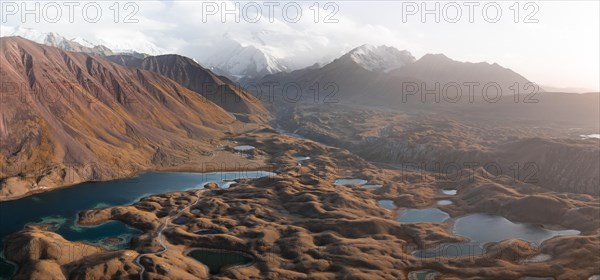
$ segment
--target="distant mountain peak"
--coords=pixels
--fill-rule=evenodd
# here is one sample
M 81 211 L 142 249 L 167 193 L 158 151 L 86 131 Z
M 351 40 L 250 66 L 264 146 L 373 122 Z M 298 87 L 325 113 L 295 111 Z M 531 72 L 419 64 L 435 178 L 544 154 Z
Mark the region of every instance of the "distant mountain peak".
M 454 61 L 442 53 L 441 53 L 427 53 L 420 59 L 423 60 L 436 60 L 441 61 L 439 60 Z
M 409 52 L 405 50 L 401 51 L 394 47 L 382 45 L 380 46 L 374 46 L 369 44 L 365 44 L 353 49 L 345 55 L 354 62 L 369 71 L 388 72 L 401 68 L 415 61 L 414 56 Z
M 114 53 L 139 54 L 159 55 L 167 52 L 147 40 L 143 40 L 137 39 L 124 42 L 118 42 L 110 40 L 100 40 L 96 43 L 81 37 L 77 37 L 72 39 L 68 39 L 61 35 L 54 32 L 45 32 L 31 28 L 20 26 L 12 27 L 3 25 L 1 37 L 18 36 L 40 44 L 60 48 L 69 51 L 92 53 L 103 55 L 111 55 Z
M 504 67 L 495 62 L 491 63 L 483 61 L 481 62 L 465 62 L 454 60 L 441 53 L 437 54 L 428 53 L 415 62 L 416 65 L 431 67 L 435 69 L 439 69 L 441 67 L 462 67 L 465 65 L 469 65 L 477 67 L 482 70 L 487 69 L 486 71 L 495 70 L 499 71 L 506 70 L 511 70 Z
M 54 32 L 42 32 L 38 30 L 21 26 L 20 25 L 13 28 L 8 27 L 2 27 L 7 31 L 6 34 L 2 34 L 2 36 L 17 36 L 42 44 L 53 46 L 57 46 L 67 40 L 67 39 Z
M 76 37 L 76 38 L 71 39 L 71 41 L 76 42 L 85 47 L 92 48 L 94 48 L 96 45 L 84 38 L 80 37 Z
M 253 45 L 243 45 L 236 40 L 232 39 L 230 35 L 224 35 L 223 39 L 211 54 L 200 59 L 201 63 L 208 66 L 216 72 L 236 79 L 240 79 L 244 77 L 259 77 L 270 74 L 288 71 L 289 67 L 280 59 L 260 48 Z
M 21 26 L 12 27 L 3 25 L 1 37 L 20 37 L 34 42 L 40 44 L 59 48 L 68 51 L 90 53 L 104 56 L 113 54 L 113 51 L 101 45 L 95 45 L 84 39 L 79 37 L 70 40 L 54 32 L 44 32 L 34 29 Z
M 138 39 L 124 41 L 122 40 L 116 41 L 99 39 L 98 42 L 103 45 L 108 47 L 116 53 L 121 53 L 125 54 L 138 53 L 146 54 L 155 56 L 158 55 L 166 54 L 167 51 L 157 46 L 153 43 L 145 39 L 141 38 L 136 38 Z

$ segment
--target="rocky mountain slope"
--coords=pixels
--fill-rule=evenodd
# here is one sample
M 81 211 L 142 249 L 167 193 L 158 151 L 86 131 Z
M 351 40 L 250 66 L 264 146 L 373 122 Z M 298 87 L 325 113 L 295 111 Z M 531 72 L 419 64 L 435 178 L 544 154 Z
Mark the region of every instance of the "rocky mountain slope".
M 263 103 L 243 88 L 231 81 L 225 77 L 217 75 L 210 70 L 206 69 L 190 58 L 178 55 L 171 55 L 151 56 L 143 59 L 127 55 L 108 56 L 108 59 L 116 63 L 129 67 L 143 69 L 161 74 L 172 79 L 187 88 L 200 94 L 226 110 L 234 114 L 242 121 L 259 120 L 264 120 L 268 114 L 268 112 Z
M 285 86 L 296 82 L 302 90 L 304 102 L 335 103 L 342 102 L 367 105 L 401 106 L 406 103 L 411 106 L 461 104 L 495 99 L 497 90 L 507 100 L 516 92 L 511 89 L 516 84 L 523 96 L 533 90 L 526 86 L 532 84 L 529 80 L 511 70 L 495 64 L 458 62 L 441 55 L 428 54 L 415 61 L 409 52 L 383 46 L 377 47 L 365 45 L 355 49 L 322 67 L 311 67 L 290 72 L 273 74 L 254 81 L 254 83 L 265 88 L 272 84 L 279 85 L 278 91 L 283 91 Z M 315 85 L 320 85 L 319 89 L 321 96 L 336 97 L 329 100 L 321 100 L 315 101 L 309 93 L 314 90 Z M 284 92 L 279 92 L 275 95 L 282 96 Z M 538 87 L 537 92 L 543 92 Z M 333 85 L 328 88 L 324 85 Z
M 128 68 L 111 62 L 101 57 L 82 53 L 69 52 L 56 48 L 37 44 L 19 37 L 0 38 L 1 50 L 0 59 L 2 80 L 4 85 L 1 90 L 0 140 L 0 194 L 2 199 L 18 197 L 33 192 L 84 181 L 108 179 L 127 176 L 140 170 L 161 166 L 175 165 L 203 152 L 210 144 L 209 140 L 220 137 L 237 121 L 233 115 L 209 100 L 170 79 L 150 71 Z

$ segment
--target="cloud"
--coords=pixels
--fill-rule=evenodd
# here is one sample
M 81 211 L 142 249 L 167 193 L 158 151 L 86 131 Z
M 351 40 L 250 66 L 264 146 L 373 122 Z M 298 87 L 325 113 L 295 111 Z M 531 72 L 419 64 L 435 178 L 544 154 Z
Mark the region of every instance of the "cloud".
M 289 8 L 290 16 L 284 16 L 284 5 L 289 2 L 279 2 L 270 20 L 265 2 L 156 1 L 133 1 L 139 9 L 125 8 L 125 2 L 119 2 L 119 13 L 115 16 L 113 1 L 99 1 L 103 17 L 96 23 L 85 22 L 81 15 L 82 1 L 76 13 L 75 22 L 71 24 L 64 15 L 57 23 L 27 21 L 23 24 L 18 16 L 3 17 L 2 27 L 22 25 L 44 31 L 54 31 L 68 38 L 80 37 L 122 45 L 130 44 L 134 40 L 144 44 L 149 42 L 169 52 L 178 53 L 200 59 L 218 48 L 217 43 L 225 36 L 246 45 L 251 45 L 280 59 L 286 60 L 299 67 L 330 60 L 357 46 L 367 43 L 374 45 L 388 45 L 408 50 L 417 58 L 427 53 L 444 53 L 457 60 L 495 62 L 512 69 L 539 83 L 561 86 L 578 86 L 598 88 L 599 64 L 599 3 L 595 1 L 585 1 L 572 3 L 548 1 L 539 3 L 538 24 L 514 23 L 509 3 L 504 3 L 503 20 L 495 24 L 485 22 L 479 17 L 475 23 L 461 22 L 456 24 L 430 22 L 422 23 L 416 15 L 413 21 L 404 24 L 400 19 L 401 1 L 380 1 L 375 4 L 365 1 L 344 1 L 334 2 L 338 7 L 325 7 L 325 2 L 319 2 L 318 10 L 313 2 L 297 2 L 302 11 L 302 17 L 296 22 L 291 21 L 293 8 Z M 206 10 L 208 4 L 242 13 L 240 21 L 236 22 L 233 15 L 227 15 L 225 23 L 221 21 L 221 13 L 209 16 Z M 260 5 L 262 14 L 262 19 L 254 23 L 247 20 L 257 16 L 253 5 Z M 137 23 L 124 23 L 124 19 L 133 12 L 132 17 Z M 334 13 L 332 17 L 338 23 L 325 23 L 325 17 Z

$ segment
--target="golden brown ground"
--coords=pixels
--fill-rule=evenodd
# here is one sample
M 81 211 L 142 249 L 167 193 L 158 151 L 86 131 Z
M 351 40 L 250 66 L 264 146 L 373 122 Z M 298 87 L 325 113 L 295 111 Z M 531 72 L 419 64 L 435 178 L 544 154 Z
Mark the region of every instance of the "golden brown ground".
M 168 222 L 163 234 L 168 251 L 158 255 L 147 255 L 140 260 L 145 268 L 145 279 L 174 279 L 209 278 L 206 268 L 183 254 L 189 248 L 202 247 L 244 251 L 256 257 L 256 262 L 250 266 L 234 268 L 212 277 L 216 279 L 406 279 L 409 272 L 429 268 L 441 273 L 440 279 L 517 279 L 523 276 L 553 276 L 557 279 L 585 279 L 591 275 L 600 273 L 600 232 L 598 228 L 598 198 L 587 195 L 567 195 L 539 189 L 532 193 L 527 184 L 506 184 L 507 178 L 492 180 L 477 176 L 475 180 L 460 182 L 458 195 L 451 198 L 456 204 L 440 207 L 455 216 L 470 212 L 483 212 L 505 215 L 513 221 L 554 224 L 581 230 L 582 235 L 549 239 L 537 248 L 520 241 L 501 242 L 490 246 L 487 255 L 463 258 L 419 259 L 409 253 L 417 247 L 429 247 L 446 242 L 460 242 L 463 238 L 450 234 L 447 223 L 396 223 L 394 212 L 378 207 L 378 199 L 392 199 L 399 207 L 432 206 L 442 195 L 440 190 L 448 186 L 448 182 L 438 180 L 431 174 L 379 168 L 344 150 L 263 130 L 235 138 L 238 142 L 257 146 L 253 154 L 270 154 L 270 164 L 278 167 L 276 176 L 251 180 L 241 180 L 229 189 L 201 191 L 198 202 L 190 208 L 201 210 L 199 215 L 186 210 L 181 214 L 191 219 L 186 225 L 178 225 Z M 72 279 L 125 278 L 137 279 L 140 268 L 134 263 L 138 253 L 158 252 L 162 249 L 155 233 L 168 218 L 196 201 L 196 190 L 149 196 L 132 205 L 85 211 L 80 214 L 80 223 L 95 224 L 114 219 L 144 230 L 144 234 L 133 239 L 131 249 L 111 252 L 100 249 L 90 255 L 77 254 L 67 260 L 52 254 L 48 243 L 58 242 L 68 248 L 76 247 L 77 243 L 65 241 L 59 236 L 38 228 L 28 228 L 10 237 L 5 251 L 8 258 L 22 265 L 16 279 L 23 279 L 38 275 L 50 275 Z M 342 177 L 365 178 L 371 183 L 384 183 L 381 189 L 368 190 L 355 186 L 334 186 L 332 181 Z M 552 259 L 545 262 L 524 264 L 522 260 L 539 253 L 550 254 Z M 200 235 L 193 232 L 206 228 L 217 229 L 223 234 Z M 40 253 L 21 249 L 32 242 L 39 245 Z M 298 166 L 293 156 L 308 155 L 312 158 Z

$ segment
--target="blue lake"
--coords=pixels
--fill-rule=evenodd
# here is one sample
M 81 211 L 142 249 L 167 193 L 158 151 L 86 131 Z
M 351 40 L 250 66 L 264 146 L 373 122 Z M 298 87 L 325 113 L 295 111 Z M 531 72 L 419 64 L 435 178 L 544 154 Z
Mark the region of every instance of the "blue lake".
M 413 271 L 408 274 L 408 280 L 426 280 L 435 279 L 436 276 L 439 275 L 439 272 L 429 269 L 425 269 L 423 270 Z
M 388 209 L 395 209 L 396 207 L 395 203 L 391 200 L 379 200 L 378 203 L 380 207 Z
M 336 185 L 363 185 L 367 183 L 367 180 L 361 179 L 338 179 L 333 183 Z
M 189 256 L 205 265 L 209 268 L 209 273 L 215 275 L 230 267 L 240 265 L 245 265 L 249 264 L 253 262 L 253 258 L 245 253 L 239 252 L 227 251 L 215 250 L 203 249 L 200 248 L 192 250 L 188 253 Z
M 415 209 L 407 209 L 401 213 L 397 220 L 397 221 L 402 222 L 442 222 L 450 218 L 449 214 L 440 210 L 436 208 L 431 208 Z
M 133 178 L 103 182 L 97 182 L 85 183 L 44 193 L 13 201 L 0 202 L 0 248 L 4 247 L 5 238 L 10 234 L 20 230 L 28 223 L 39 223 L 50 224 L 56 232 L 62 235 L 68 240 L 86 241 L 92 243 L 103 245 L 109 248 L 123 248 L 128 246 L 128 238 L 140 232 L 119 222 L 110 222 L 94 227 L 81 227 L 76 224 L 77 215 L 80 211 L 89 209 L 130 204 L 145 196 L 175 191 L 182 191 L 200 188 L 208 182 L 215 182 L 222 186 L 228 181 L 243 178 L 256 178 L 274 175 L 274 173 L 263 171 L 238 171 L 236 172 L 188 173 L 170 172 L 155 172 L 142 174 Z M 14 266 L 0 259 L 0 279 L 8 278 L 13 274 Z M 108 238 L 112 238 L 111 242 L 106 242 Z
M 297 156 L 296 155 L 295 160 L 299 161 L 303 161 L 308 160 L 311 158 L 308 156 Z
M 474 243 L 466 242 L 464 243 L 448 243 L 439 245 L 432 248 L 428 248 L 419 250 L 412 252 L 413 255 L 420 258 L 429 258 L 442 257 L 449 258 L 471 256 L 476 256 L 480 255 L 484 253 L 484 250 L 480 243 Z
M 447 195 L 452 196 L 457 194 L 457 190 L 455 189 L 442 189 L 442 193 L 445 195 Z
M 520 239 L 531 243 L 535 246 L 539 246 L 544 241 L 558 235 L 578 235 L 580 232 L 576 230 L 553 230 L 545 228 L 541 225 L 521 223 L 515 223 L 501 216 L 477 213 L 464 216 L 456 219 L 452 230 L 454 234 L 466 237 L 470 241 L 463 243 L 454 243 L 442 244 L 434 248 L 427 248 L 413 252 L 413 255 L 423 258 L 444 257 L 459 257 L 480 255 L 486 252 L 484 248 L 487 243 L 501 241 L 511 239 Z
M 438 200 L 437 203 L 438 204 L 436 205 L 445 206 L 453 204 L 454 203 L 450 200 Z
M 249 151 L 255 149 L 255 147 L 250 145 L 238 145 L 240 146 L 235 146 L 234 149 L 238 151 Z
M 453 229 L 454 234 L 463 236 L 468 238 L 472 241 L 482 244 L 492 242 L 496 242 L 508 239 L 519 239 L 531 242 L 537 245 L 541 244 L 543 241 L 558 235 L 578 235 L 580 232 L 576 230 L 555 230 L 547 229 L 539 225 L 520 223 L 514 223 L 501 216 L 482 214 L 472 214 L 456 219 Z

